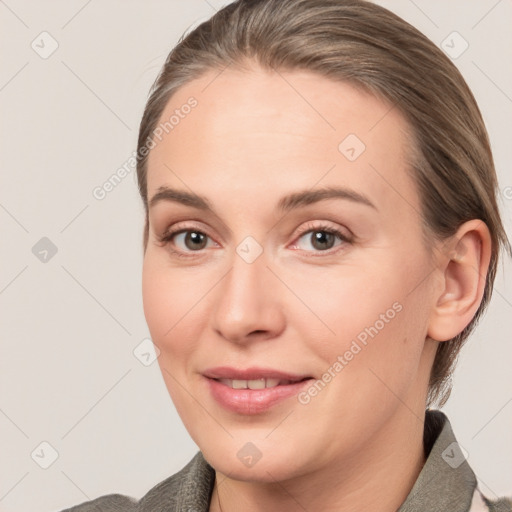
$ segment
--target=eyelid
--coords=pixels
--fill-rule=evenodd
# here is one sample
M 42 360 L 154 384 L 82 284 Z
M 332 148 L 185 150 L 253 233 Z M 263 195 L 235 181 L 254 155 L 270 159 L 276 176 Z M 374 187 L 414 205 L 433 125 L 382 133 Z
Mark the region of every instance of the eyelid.
M 161 235 L 157 235 L 158 238 L 161 239 L 176 235 L 182 232 L 187 231 L 194 231 L 200 232 L 208 236 L 212 239 L 214 238 L 210 236 L 208 229 L 205 229 L 201 226 L 189 223 L 194 221 L 192 221 L 182 221 L 171 225 L 167 227 Z
M 352 240 L 354 237 L 353 233 L 347 228 L 334 226 L 329 225 L 327 221 L 320 220 L 315 222 L 313 221 L 307 222 L 304 226 L 300 228 L 294 238 L 301 237 L 307 233 L 311 231 L 318 231 L 337 232 L 341 237 Z M 344 231 L 348 232 L 345 235 Z
M 335 227 L 331 226 L 325 221 L 317 221 L 317 224 L 310 222 L 305 225 L 294 238 L 292 246 L 297 247 L 298 241 L 308 233 L 319 232 L 326 232 L 331 234 L 338 238 L 341 242 L 340 244 L 329 249 L 321 251 L 307 251 L 296 248 L 293 250 L 300 250 L 309 258 L 313 258 L 333 256 L 346 249 L 346 246 L 354 243 L 356 238 L 354 234 L 347 228 Z M 345 229 L 348 233 L 343 233 Z
M 181 249 L 175 249 L 171 246 L 175 245 L 171 241 L 177 236 L 185 232 L 193 231 L 201 233 L 211 240 L 214 244 L 219 245 L 214 239 L 213 237 L 208 234 L 208 230 L 194 226 L 189 224 L 190 221 L 183 221 L 166 228 L 162 234 L 157 234 L 156 236 L 158 244 L 170 252 L 173 256 L 184 260 L 204 256 L 204 252 L 206 248 L 198 251 L 185 251 Z M 186 222 L 184 226 L 181 225 Z

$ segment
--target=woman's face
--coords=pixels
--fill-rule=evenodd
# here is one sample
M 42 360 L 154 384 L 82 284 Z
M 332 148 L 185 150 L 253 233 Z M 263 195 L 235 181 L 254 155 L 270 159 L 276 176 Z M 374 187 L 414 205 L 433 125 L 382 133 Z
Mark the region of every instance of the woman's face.
M 215 469 L 233 478 L 260 481 L 284 480 L 335 464 L 353 464 L 367 451 L 391 442 L 400 444 L 407 429 L 421 427 L 428 379 L 436 344 L 425 340 L 435 296 L 430 258 L 422 236 L 419 197 L 407 168 L 405 138 L 409 127 L 397 110 L 349 85 L 304 72 L 270 74 L 257 68 L 250 72 L 231 70 L 213 72 L 186 85 L 173 96 L 165 110 L 148 160 L 149 238 L 143 266 L 143 306 L 152 338 L 161 353 L 158 360 L 170 395 L 190 435 Z

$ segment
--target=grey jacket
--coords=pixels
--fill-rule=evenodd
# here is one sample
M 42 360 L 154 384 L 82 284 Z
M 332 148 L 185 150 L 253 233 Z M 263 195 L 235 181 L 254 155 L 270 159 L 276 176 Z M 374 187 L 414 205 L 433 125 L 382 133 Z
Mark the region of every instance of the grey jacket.
M 427 459 L 425 464 L 408 496 L 397 512 L 512 512 L 512 498 L 489 499 L 479 491 L 475 475 L 466 460 L 457 442 L 448 419 L 443 412 L 436 410 L 427 410 L 424 431 L 424 446 Z M 200 450 L 183 469 L 155 486 L 139 501 L 117 494 L 108 495 L 62 511 L 71 512 L 208 512 L 215 478 L 215 471 L 205 460 Z

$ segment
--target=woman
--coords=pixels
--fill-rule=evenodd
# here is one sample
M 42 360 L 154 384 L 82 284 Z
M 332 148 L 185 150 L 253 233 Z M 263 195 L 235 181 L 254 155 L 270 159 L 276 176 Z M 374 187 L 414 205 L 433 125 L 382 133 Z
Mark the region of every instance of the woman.
M 140 127 L 138 146 L 138 181 L 145 208 L 143 287 L 144 310 L 167 389 L 187 429 L 201 450 L 184 469 L 153 488 L 138 502 L 119 495 L 105 496 L 69 510 L 218 511 L 441 511 L 512 510 L 512 499 L 491 499 L 483 494 L 444 413 L 429 407 L 447 402 L 456 356 L 490 300 L 500 249 L 511 250 L 496 206 L 496 177 L 486 130 L 473 96 L 453 63 L 421 33 L 386 9 L 362 0 L 241 0 L 227 6 L 180 41 L 169 56 L 151 92 Z

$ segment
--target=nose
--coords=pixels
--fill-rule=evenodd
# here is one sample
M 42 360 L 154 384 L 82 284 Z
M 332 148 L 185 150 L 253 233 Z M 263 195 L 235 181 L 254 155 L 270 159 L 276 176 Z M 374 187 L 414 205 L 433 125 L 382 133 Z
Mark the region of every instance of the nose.
M 237 254 L 234 254 L 232 267 L 216 288 L 216 294 L 211 320 L 213 328 L 222 338 L 238 344 L 244 344 L 258 340 L 267 340 L 277 337 L 285 329 L 285 320 L 280 284 L 274 273 L 267 266 L 268 262 L 263 252 L 255 261 L 249 263 Z

